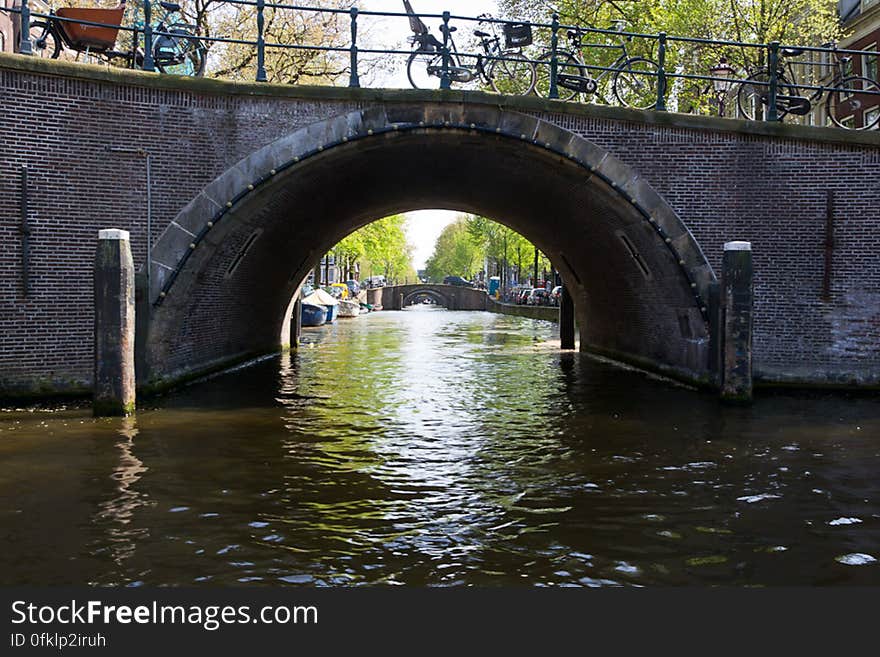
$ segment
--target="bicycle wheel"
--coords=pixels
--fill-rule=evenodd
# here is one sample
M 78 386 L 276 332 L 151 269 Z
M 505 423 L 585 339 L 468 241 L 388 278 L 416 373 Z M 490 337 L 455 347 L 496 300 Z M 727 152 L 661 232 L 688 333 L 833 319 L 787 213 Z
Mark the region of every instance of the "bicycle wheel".
M 536 77 L 534 92 L 538 97 L 549 98 L 551 62 L 552 53 L 548 51 L 542 54 L 538 59 L 538 64 L 535 65 Z M 588 70 L 581 66 L 573 53 L 568 51 L 557 51 L 557 75 L 563 75 L 571 77 L 585 77 L 589 75 Z M 580 92 L 557 85 L 559 100 L 579 100 Z
M 750 120 L 763 120 L 766 113 L 769 95 L 769 83 L 770 77 L 767 71 L 762 70 L 747 77 L 739 86 L 736 97 L 739 111 L 743 118 Z
M 34 56 L 53 59 L 58 58 L 60 51 L 60 43 L 51 25 L 44 21 L 31 22 L 29 34 L 32 46 Z
M 613 92 L 619 103 L 626 107 L 637 109 L 650 109 L 655 107 L 657 100 L 658 78 L 659 66 L 653 61 L 643 58 L 633 58 L 626 61 L 619 70 L 614 73 L 613 80 Z
M 868 78 L 856 76 L 852 76 L 834 84 L 836 90 L 830 91 L 826 101 L 827 116 L 836 127 L 858 130 L 869 130 L 877 127 L 880 122 L 880 114 L 876 115 L 872 120 L 868 120 L 866 110 L 880 105 L 880 87 L 877 82 Z M 858 125 L 860 113 L 862 125 Z
M 493 59 L 489 65 L 486 74 L 494 91 L 498 93 L 517 95 L 528 95 L 533 91 L 536 81 L 536 72 L 534 64 L 518 54 L 512 53 L 502 54 L 506 59 Z
M 769 103 L 769 85 L 770 77 L 768 71 L 764 70 L 753 74 L 740 84 L 737 93 L 737 106 L 742 117 L 747 119 L 760 121 L 765 120 Z M 790 115 L 786 108 L 785 99 L 790 98 L 792 103 L 799 98 L 800 94 L 797 86 L 790 83 L 780 75 L 777 79 L 777 98 L 782 98 L 783 102 L 777 102 L 777 112 L 778 120 L 782 121 Z
M 443 59 L 441 54 L 430 52 L 417 51 L 411 53 L 408 59 L 407 66 L 407 75 L 411 85 L 415 89 L 439 89 L 441 80 L 440 73 L 442 67 Z
M 161 73 L 198 77 L 203 75 L 206 63 L 206 50 L 203 43 L 190 32 L 185 24 L 174 24 L 165 29 L 156 39 L 153 50 L 153 56 L 156 67 Z

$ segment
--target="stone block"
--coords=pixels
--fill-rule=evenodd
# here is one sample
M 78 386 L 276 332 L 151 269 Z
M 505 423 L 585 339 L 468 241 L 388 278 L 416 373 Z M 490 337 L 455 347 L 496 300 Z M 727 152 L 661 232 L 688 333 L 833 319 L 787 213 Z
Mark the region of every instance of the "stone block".
M 538 127 L 541 122 L 539 119 L 526 115 L 513 112 L 504 112 L 501 117 L 499 128 L 502 134 L 530 142 L 534 139 L 537 133 Z
M 188 231 L 197 235 L 205 226 L 207 222 L 211 221 L 221 208 L 221 206 L 202 192 L 178 213 L 173 222 Z

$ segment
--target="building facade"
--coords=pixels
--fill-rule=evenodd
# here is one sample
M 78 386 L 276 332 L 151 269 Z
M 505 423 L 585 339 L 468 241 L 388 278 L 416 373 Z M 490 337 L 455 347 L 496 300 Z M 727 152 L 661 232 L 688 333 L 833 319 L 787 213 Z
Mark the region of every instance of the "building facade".
M 851 74 L 864 77 L 879 82 L 878 65 L 880 58 L 875 54 L 880 48 L 880 0 L 839 0 L 838 9 L 841 23 L 847 35 L 839 44 L 841 48 L 866 51 L 864 55 L 854 56 L 851 62 Z M 867 103 L 850 117 L 843 117 L 854 122 L 853 127 L 858 127 L 875 122 L 880 114 L 880 97 L 868 98 Z M 876 128 L 880 130 L 880 121 Z
M 11 53 L 18 53 L 21 39 L 20 30 L 20 15 L 3 9 L 17 9 L 21 4 L 21 0 L 0 0 L 0 52 Z M 45 21 L 35 14 L 46 15 L 50 14 L 50 5 L 42 0 L 29 0 L 28 4 L 31 14 L 31 21 Z
M 14 1 L 17 5 L 17 0 L 0 0 L 0 52 L 12 53 L 18 49 L 14 45 L 14 41 L 15 31 L 13 21 L 13 17 L 17 18 L 17 15 L 1 9 L 12 8 Z
M 360 267 L 358 262 L 348 262 L 343 258 L 337 259 L 333 253 L 329 253 L 322 257 L 320 261 L 306 279 L 306 283 L 310 284 L 316 287 L 329 285 L 336 283 L 343 283 L 347 280 L 360 280 Z

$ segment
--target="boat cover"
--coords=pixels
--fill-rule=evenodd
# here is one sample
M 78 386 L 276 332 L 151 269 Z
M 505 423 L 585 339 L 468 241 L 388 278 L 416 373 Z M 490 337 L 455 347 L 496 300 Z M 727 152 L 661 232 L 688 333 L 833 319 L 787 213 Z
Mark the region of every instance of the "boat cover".
M 328 293 L 321 289 L 317 289 L 311 294 L 303 299 L 303 303 L 307 303 L 317 305 L 333 306 L 338 305 L 338 301 Z

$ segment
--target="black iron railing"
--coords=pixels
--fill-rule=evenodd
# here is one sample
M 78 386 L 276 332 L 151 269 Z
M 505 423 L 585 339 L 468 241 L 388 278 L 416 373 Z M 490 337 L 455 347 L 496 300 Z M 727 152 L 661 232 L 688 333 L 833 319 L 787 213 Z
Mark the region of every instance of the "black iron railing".
M 746 96 L 762 106 L 753 118 L 776 122 L 788 114 L 804 114 L 817 106 L 819 99 L 833 93 L 851 104 L 857 96 L 865 128 L 870 114 L 880 124 L 874 108 L 880 106 L 880 87 L 877 80 L 853 81 L 845 76 L 841 58 L 868 57 L 880 58 L 880 52 L 797 45 L 798 55 L 793 54 L 793 47 L 774 42 L 762 44 L 579 26 L 563 25 L 555 13 L 547 23 L 504 20 L 487 17 L 460 16 L 445 12 L 438 14 L 418 14 L 419 21 L 439 21 L 441 37 L 433 51 L 438 63 L 430 72 L 440 89 L 450 89 L 458 78 L 468 77 L 462 70 L 477 69 L 488 60 L 529 66 L 547 78 L 547 88 L 536 91 L 535 82 L 527 93 L 542 93 L 551 99 L 559 99 L 561 86 L 569 97 L 592 93 L 598 77 L 609 76 L 620 101 L 617 86 L 621 75 L 644 78 L 653 95 L 647 107 L 666 112 L 672 85 L 690 82 L 721 88 L 720 94 L 729 96 L 735 89 L 741 97 L 746 84 Z M 234 44 L 252 46 L 256 52 L 255 81 L 267 82 L 266 52 L 289 49 L 348 55 L 348 87 L 361 87 L 360 69 L 362 56 L 414 56 L 414 50 L 358 46 L 359 27 L 363 21 L 382 18 L 409 20 L 415 16 L 402 12 L 368 11 L 351 8 L 301 6 L 263 0 L 227 0 L 224 4 L 255 9 L 256 38 L 252 40 L 198 35 L 196 28 L 189 32 L 152 25 L 154 0 L 143 0 L 143 24 L 114 25 L 32 12 L 28 0 L 22 0 L 20 8 L 0 8 L 20 15 L 21 27 L 20 54 L 33 55 L 37 50 L 30 30 L 35 19 L 61 26 L 68 24 L 119 29 L 133 34 L 131 54 L 108 51 L 110 57 L 126 56 L 131 66 L 152 72 L 157 66 L 154 48 L 158 39 L 179 40 L 198 46 L 203 57 L 213 44 Z M 348 43 L 333 44 L 285 43 L 266 41 L 266 11 L 306 13 L 346 16 L 350 26 Z M 496 52 L 462 52 L 455 49 L 451 35 L 454 24 L 472 24 L 477 22 L 505 30 L 505 26 L 526 25 L 540 36 L 530 50 L 503 48 L 495 35 Z M 705 70 L 687 70 L 681 57 L 670 64 L 671 48 L 690 47 L 753 53 L 752 60 L 766 64 L 746 73 L 717 75 Z M 586 37 L 620 40 L 626 56 L 626 44 L 633 44 L 634 51 L 645 55 L 632 58 L 647 62 L 641 69 L 629 68 L 619 59 L 611 66 L 581 55 L 599 48 L 620 48 L 606 43 L 582 43 Z M 825 61 L 797 61 L 803 67 L 828 67 L 834 74 L 797 80 L 792 78 L 790 64 L 803 53 L 810 57 L 818 55 Z M 804 93 L 812 93 L 806 105 L 801 99 Z M 569 40 L 567 47 L 560 44 L 564 34 Z M 135 54 L 142 37 L 143 50 Z M 839 125 L 838 117 L 829 117 Z

